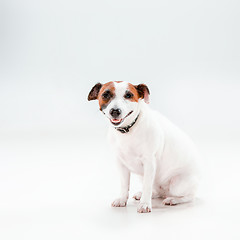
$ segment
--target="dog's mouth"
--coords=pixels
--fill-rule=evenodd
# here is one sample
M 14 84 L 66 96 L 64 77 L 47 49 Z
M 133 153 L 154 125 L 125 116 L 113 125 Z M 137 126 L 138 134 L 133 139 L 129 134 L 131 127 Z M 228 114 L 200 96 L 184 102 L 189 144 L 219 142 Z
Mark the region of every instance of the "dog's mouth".
M 116 126 L 121 124 L 127 117 L 133 113 L 133 111 L 130 111 L 124 118 L 118 119 L 110 119 L 110 122 L 114 125 Z

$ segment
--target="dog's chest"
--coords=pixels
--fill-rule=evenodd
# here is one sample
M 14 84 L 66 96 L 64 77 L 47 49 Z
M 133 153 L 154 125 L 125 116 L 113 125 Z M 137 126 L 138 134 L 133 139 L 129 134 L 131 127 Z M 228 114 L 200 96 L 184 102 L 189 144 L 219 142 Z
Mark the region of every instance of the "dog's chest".
M 125 139 L 122 141 L 118 141 L 118 143 L 115 149 L 118 157 L 129 170 L 134 173 L 142 175 L 143 173 L 144 150 L 144 146 L 139 142 L 141 141 L 125 140 Z

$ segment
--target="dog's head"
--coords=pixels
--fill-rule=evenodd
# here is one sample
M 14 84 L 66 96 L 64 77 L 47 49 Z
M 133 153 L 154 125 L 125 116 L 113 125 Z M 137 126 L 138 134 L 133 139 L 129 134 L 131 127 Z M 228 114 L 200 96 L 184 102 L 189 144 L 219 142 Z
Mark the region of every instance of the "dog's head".
M 98 83 L 92 88 L 88 96 L 89 101 L 98 99 L 99 103 L 100 109 L 110 121 L 114 126 L 122 127 L 131 124 L 136 118 L 140 112 L 141 100 L 145 100 L 145 103 L 149 103 L 149 89 L 145 84 L 133 85 L 129 83 L 125 82 L 115 81 L 117 82 L 109 82 L 104 84 Z

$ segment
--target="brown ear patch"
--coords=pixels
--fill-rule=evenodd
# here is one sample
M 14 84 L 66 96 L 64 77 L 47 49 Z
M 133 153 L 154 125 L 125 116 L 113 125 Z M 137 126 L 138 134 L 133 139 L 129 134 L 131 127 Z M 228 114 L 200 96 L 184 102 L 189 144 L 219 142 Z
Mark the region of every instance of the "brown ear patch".
M 148 103 L 149 103 L 149 98 L 150 92 L 148 88 L 145 84 L 141 84 L 137 85 L 134 85 L 134 86 L 136 89 L 139 95 L 139 98 L 144 99 L 145 102 Z
M 89 93 L 88 97 L 88 101 L 95 100 L 97 99 L 101 88 L 102 88 L 103 85 L 101 83 L 97 83 L 91 90 Z
M 115 89 L 114 84 L 113 82 L 109 82 L 105 84 L 104 84 L 100 90 L 98 96 L 99 103 L 100 109 L 101 110 L 102 110 L 107 107 L 107 106 L 111 101 L 114 98 L 115 94 Z

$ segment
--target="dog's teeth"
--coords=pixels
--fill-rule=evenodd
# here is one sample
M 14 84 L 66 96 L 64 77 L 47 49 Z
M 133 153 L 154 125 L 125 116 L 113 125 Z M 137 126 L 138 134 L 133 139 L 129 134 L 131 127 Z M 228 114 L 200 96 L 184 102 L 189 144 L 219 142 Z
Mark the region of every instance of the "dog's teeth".
M 120 120 L 116 120 L 112 119 L 111 121 L 115 123 L 120 122 L 121 122 L 121 118 Z

